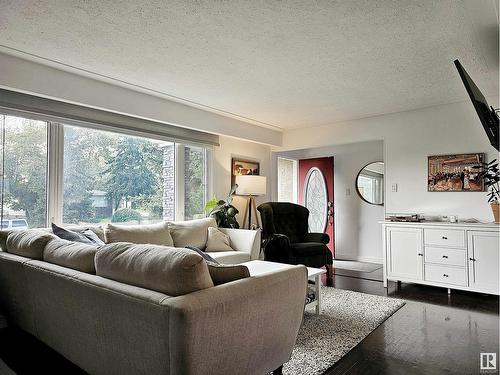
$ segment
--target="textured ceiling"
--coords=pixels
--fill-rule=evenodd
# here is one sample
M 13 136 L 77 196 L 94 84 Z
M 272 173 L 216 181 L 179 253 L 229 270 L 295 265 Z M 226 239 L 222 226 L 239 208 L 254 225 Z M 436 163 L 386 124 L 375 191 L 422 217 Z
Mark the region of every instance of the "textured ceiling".
M 458 57 L 481 89 L 488 95 L 498 95 L 498 18 L 494 0 L 427 0 L 265 1 L 254 0 L 212 1 L 46 1 L 0 0 L 0 45 L 59 62 L 233 114 L 283 128 L 311 126 L 446 103 L 465 100 L 466 94 L 453 65 L 453 60 Z

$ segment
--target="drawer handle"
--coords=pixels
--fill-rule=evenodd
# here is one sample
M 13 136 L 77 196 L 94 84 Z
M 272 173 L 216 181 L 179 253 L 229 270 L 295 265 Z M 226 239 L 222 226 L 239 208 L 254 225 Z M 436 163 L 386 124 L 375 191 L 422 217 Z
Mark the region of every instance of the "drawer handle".
M 473 258 L 469 258 L 470 261 L 477 261 Z
M 423 254 L 422 253 L 418 253 L 418 256 L 423 256 Z
M 445 277 L 449 277 L 449 275 L 445 274 L 442 275 Z
M 443 255 L 442 258 L 448 259 L 448 256 L 447 255 Z
M 442 236 L 443 241 L 444 240 L 445 240 L 449 239 L 445 236 Z

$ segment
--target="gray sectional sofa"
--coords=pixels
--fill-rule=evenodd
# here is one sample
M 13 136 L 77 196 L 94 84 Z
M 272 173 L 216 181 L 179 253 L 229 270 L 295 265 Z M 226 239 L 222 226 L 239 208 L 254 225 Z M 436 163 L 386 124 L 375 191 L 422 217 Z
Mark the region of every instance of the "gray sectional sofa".
M 302 265 L 287 270 L 253 277 L 244 274 L 237 277 L 230 275 L 234 281 L 224 282 L 215 278 L 205 260 L 197 253 L 188 249 L 146 244 L 138 245 L 116 242 L 98 247 L 74 244 L 43 231 L 24 231 L 24 234 L 0 232 L 0 307 L 10 323 L 30 333 L 90 374 L 234 374 L 263 375 L 279 367 L 289 359 L 302 321 L 307 281 L 307 269 Z M 226 272 L 225 268 L 216 267 L 217 273 Z M 230 274 L 236 267 L 227 267 Z

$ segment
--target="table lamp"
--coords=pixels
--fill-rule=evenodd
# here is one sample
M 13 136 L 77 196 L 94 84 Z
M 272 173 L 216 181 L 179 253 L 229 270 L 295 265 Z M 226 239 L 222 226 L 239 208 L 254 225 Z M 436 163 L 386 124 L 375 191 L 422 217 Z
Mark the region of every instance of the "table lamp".
M 246 222 L 248 212 L 248 229 L 251 229 L 252 219 L 252 211 L 254 212 L 257 222 L 258 227 L 259 224 L 255 202 L 254 197 L 264 195 L 266 194 L 266 177 L 257 175 L 241 175 L 236 177 L 235 183 L 239 186 L 238 187 L 235 194 L 240 195 L 247 196 L 247 204 L 245 210 L 243 226 L 244 229 Z

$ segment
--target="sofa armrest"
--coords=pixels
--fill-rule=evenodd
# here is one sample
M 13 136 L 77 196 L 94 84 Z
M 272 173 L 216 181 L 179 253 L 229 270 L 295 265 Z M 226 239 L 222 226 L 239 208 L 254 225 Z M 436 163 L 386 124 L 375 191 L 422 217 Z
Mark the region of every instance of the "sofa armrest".
M 325 233 L 307 233 L 304 238 L 304 242 L 316 242 L 320 243 L 327 244 L 329 243 L 330 239 L 329 235 Z
M 247 278 L 177 297 L 170 298 L 161 303 L 169 307 L 170 374 L 230 374 L 251 375 L 268 373 L 289 360 L 303 317 L 307 280 L 307 269 L 303 266 L 292 266 L 288 269 Z
M 220 228 L 218 229 L 230 236 L 231 246 L 234 250 L 245 252 L 250 254 L 251 258 L 250 260 L 255 260 L 259 259 L 261 244 L 261 234 L 260 230 L 233 229 L 229 228 Z

